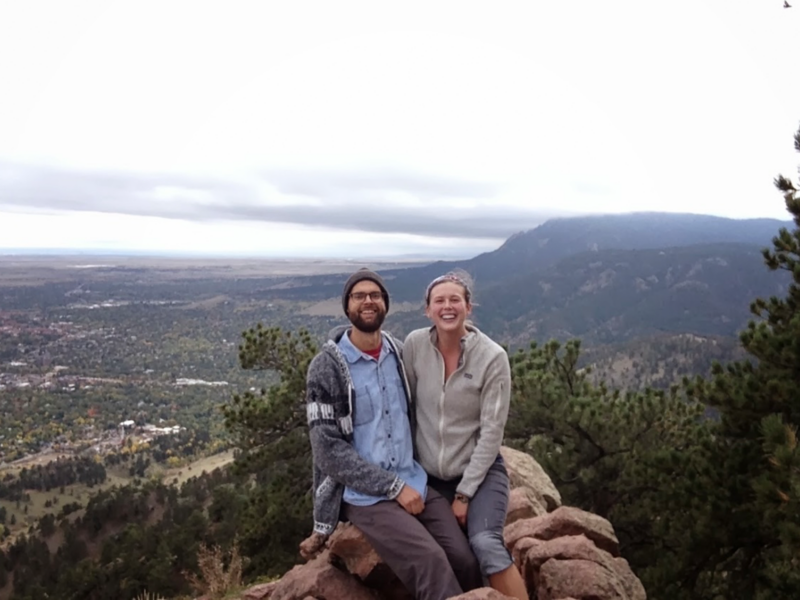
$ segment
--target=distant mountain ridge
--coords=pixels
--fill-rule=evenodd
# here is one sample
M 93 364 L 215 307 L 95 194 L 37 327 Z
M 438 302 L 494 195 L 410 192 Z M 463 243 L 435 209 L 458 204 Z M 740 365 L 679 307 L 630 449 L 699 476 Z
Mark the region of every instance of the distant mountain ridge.
M 731 336 L 750 319 L 749 304 L 753 299 L 781 293 L 786 282 L 781 273 L 769 272 L 760 254 L 782 227 L 794 227 L 792 222 L 773 219 L 737 220 L 711 216 L 664 213 L 636 213 L 553 219 L 532 230 L 514 235 L 496 250 L 462 261 L 439 261 L 425 266 L 382 271 L 394 301 L 421 303 L 425 287 L 436 276 L 454 268 L 463 268 L 476 280 L 476 323 L 497 339 L 514 344 L 539 339 L 580 337 L 593 345 L 617 342 L 662 332 Z M 296 278 L 269 291 L 279 297 L 311 301 L 338 297 L 341 292 L 342 275 Z M 421 310 L 391 315 L 392 326 L 403 332 L 426 323 Z
M 551 219 L 538 227 L 512 236 L 499 248 L 493 252 L 478 256 L 473 261 L 479 264 L 488 260 L 488 254 L 508 260 L 525 261 L 541 266 L 547 266 L 566 256 L 583 252 L 611 249 L 629 250 L 678 247 L 698 244 L 739 243 L 767 246 L 781 227 L 789 227 L 793 222 L 765 218 L 740 220 L 707 215 L 675 213 L 643 212 L 639 213 L 604 215 Z
M 739 220 L 713 216 L 676 213 L 632 213 L 622 214 L 554 218 L 533 229 L 515 234 L 497 249 L 463 261 L 441 261 L 419 268 L 388 271 L 383 274 L 397 285 L 391 292 L 402 300 L 417 300 L 427 283 L 437 275 L 458 267 L 470 273 L 476 282 L 478 291 L 487 285 L 551 266 L 560 260 L 573 255 L 610 249 L 635 250 L 681 247 L 703 244 L 730 243 L 748 244 L 761 248 L 771 246 L 771 241 L 781 228 L 794 226 L 792 222 L 773 219 L 747 219 Z

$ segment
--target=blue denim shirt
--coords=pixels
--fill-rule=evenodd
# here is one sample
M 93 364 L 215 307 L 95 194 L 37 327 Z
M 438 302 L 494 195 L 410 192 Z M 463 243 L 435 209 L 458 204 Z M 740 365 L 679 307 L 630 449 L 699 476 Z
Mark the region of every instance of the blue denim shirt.
M 398 369 L 397 357 L 388 345 L 384 342 L 378 361 L 354 347 L 347 332 L 339 341 L 338 346 L 348 363 L 355 390 L 353 433 L 355 450 L 366 460 L 398 475 L 410 486 L 426 498 L 427 475 L 423 468 L 413 459 L 413 442 L 408 416 L 408 404 Z M 342 500 L 352 505 L 367 506 L 389 498 L 365 495 L 346 486 Z

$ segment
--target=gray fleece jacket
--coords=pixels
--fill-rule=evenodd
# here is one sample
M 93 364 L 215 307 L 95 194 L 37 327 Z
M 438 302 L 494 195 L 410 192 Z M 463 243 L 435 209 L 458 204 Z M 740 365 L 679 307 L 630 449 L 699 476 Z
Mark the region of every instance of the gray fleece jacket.
M 511 380 L 508 355 L 503 348 L 473 326 L 468 326 L 468 334 L 462 341 L 462 352 L 459 365 L 446 382 L 444 360 L 436 345 L 436 331 L 434 327 L 415 330 L 408 335 L 404 343 L 403 360 L 416 409 L 416 448 L 420 464 L 430 475 L 445 480 L 461 479 L 456 491 L 469 497 L 474 495 L 500 450 L 509 409 Z
M 306 404 L 313 463 L 314 509 L 314 532 L 330 536 L 340 519 L 341 504 L 345 486 L 369 495 L 396 498 L 405 483 L 399 476 L 363 459 L 353 445 L 353 419 L 356 393 L 346 360 L 336 345 L 349 327 L 341 327 L 331 332 L 331 337 L 310 363 L 307 374 Z M 383 341 L 393 347 L 397 356 L 400 374 L 406 394 L 412 437 L 415 430 L 414 412 L 405 372 L 401 359 L 402 343 L 383 331 Z

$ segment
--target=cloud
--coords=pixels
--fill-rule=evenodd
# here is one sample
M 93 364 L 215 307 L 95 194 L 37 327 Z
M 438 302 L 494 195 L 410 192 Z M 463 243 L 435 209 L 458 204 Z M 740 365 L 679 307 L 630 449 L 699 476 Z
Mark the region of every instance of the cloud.
M 516 1 L 489 10 L 461 2 L 409 3 L 393 8 L 366 1 L 243 4 L 234 8 L 189 1 L 120 3 L 50 0 L 45 11 L 38 2 L 0 4 L 0 189 L 0 244 L 50 245 L 56 241 L 79 248 L 94 243 L 170 248 L 177 244 L 199 248 L 309 249 L 322 253 L 411 251 L 488 245 L 555 215 L 639 211 L 699 212 L 734 217 L 785 217 L 783 202 L 770 183 L 777 172 L 792 175 L 797 165 L 791 137 L 796 129 L 800 79 L 792 77 L 799 9 L 788 11 L 773 3 L 700 0 L 654 3 L 626 0 L 535 3 Z
M 497 202 L 505 190 L 497 183 L 452 179 L 440 176 L 388 170 L 347 171 L 286 169 L 263 170 L 256 176 L 227 179 L 177 174 L 152 174 L 82 171 L 62 168 L 0 163 L 0 209 L 39 212 L 85 212 L 157 217 L 202 222 L 225 221 L 248 221 L 292 224 L 333 229 L 452 238 L 498 239 L 534 227 L 551 217 L 568 213 Z
M 298 169 L 282 169 L 280 170 L 266 170 L 263 175 L 282 192 L 289 194 L 297 194 L 321 197 L 346 197 L 354 194 L 379 193 L 389 190 L 413 193 L 424 199 L 437 199 L 441 197 L 458 197 L 480 199 L 490 199 L 501 191 L 501 185 L 494 183 L 449 179 L 441 176 L 413 174 L 406 172 L 393 172 L 388 170 L 365 172 L 318 171 L 314 173 Z

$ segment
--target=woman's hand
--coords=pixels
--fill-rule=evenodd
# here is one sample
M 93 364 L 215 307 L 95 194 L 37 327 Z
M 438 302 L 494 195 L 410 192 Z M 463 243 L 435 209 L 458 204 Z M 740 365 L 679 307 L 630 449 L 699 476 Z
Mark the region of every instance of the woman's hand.
M 452 509 L 457 521 L 462 528 L 466 528 L 467 522 L 467 517 L 469 505 L 468 502 L 465 502 L 457 497 L 452 504 Z

